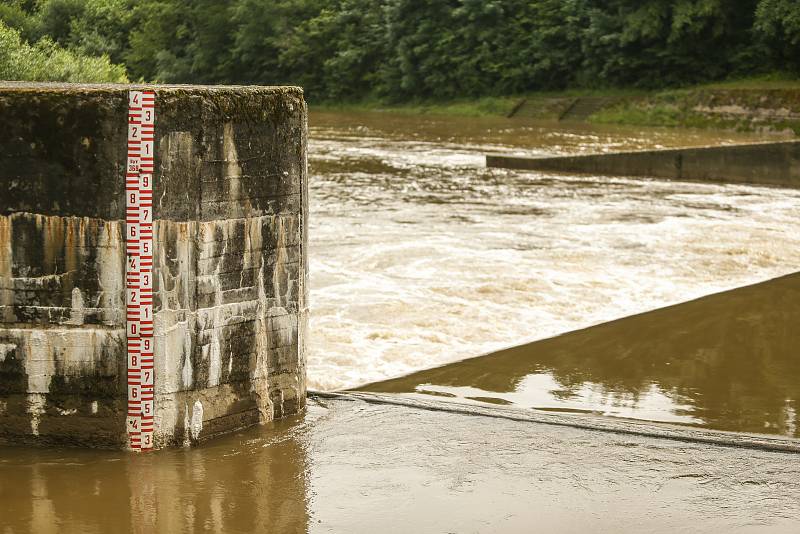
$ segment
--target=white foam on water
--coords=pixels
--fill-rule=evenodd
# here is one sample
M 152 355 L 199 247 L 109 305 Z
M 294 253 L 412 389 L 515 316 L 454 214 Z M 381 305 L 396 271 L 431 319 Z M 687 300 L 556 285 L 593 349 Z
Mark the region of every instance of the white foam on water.
M 800 268 L 800 233 L 794 229 L 800 209 L 800 191 L 743 185 L 705 184 L 621 178 L 561 176 L 483 168 L 484 141 L 460 144 L 349 132 L 347 136 L 329 127 L 311 134 L 311 313 L 308 376 L 311 390 L 350 387 L 446 363 L 793 272 Z M 563 131 L 558 139 L 574 151 L 607 146 L 609 137 L 584 135 L 572 139 Z M 324 166 L 347 161 L 348 168 Z

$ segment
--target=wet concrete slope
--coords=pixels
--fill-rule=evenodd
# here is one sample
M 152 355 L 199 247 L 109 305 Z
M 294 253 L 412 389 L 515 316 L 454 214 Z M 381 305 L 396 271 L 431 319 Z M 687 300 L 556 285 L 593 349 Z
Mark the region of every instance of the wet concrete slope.
M 796 141 L 687 148 L 549 157 L 525 157 L 490 154 L 486 156 L 486 166 L 491 167 L 598 175 L 641 176 L 678 180 L 775 185 L 787 187 L 800 187 L 800 142 Z
M 800 303 L 800 272 L 776 279 L 587 328 L 540 341 L 358 388 L 362 391 L 420 394 L 429 398 L 509 405 L 545 412 L 588 413 L 681 424 L 713 429 L 800 437 Z

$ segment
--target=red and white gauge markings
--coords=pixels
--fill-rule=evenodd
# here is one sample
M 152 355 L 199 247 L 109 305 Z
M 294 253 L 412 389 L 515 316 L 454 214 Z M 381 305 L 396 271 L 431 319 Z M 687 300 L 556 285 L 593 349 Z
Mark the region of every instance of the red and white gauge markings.
M 150 90 L 129 91 L 128 133 L 126 180 L 126 318 L 127 332 L 127 385 L 128 389 L 127 428 L 130 449 L 139 451 L 153 448 L 154 405 L 153 272 L 153 249 L 152 186 L 154 163 L 155 92 Z

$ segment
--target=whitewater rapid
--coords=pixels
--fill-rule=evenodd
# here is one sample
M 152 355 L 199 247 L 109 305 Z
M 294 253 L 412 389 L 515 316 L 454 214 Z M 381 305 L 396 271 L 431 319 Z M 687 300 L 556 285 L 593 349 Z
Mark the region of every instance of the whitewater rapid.
M 310 135 L 310 244 L 311 314 L 308 365 L 309 388 L 326 390 L 350 387 L 426 368 L 797 271 L 800 264 L 800 234 L 794 226 L 800 211 L 800 191 L 742 185 L 706 184 L 620 178 L 558 175 L 484 168 L 483 152 L 573 153 L 617 149 L 732 142 L 749 139 L 700 133 L 681 136 L 669 131 L 627 132 L 524 126 L 502 123 L 443 119 L 419 125 L 408 119 L 369 115 L 313 114 Z

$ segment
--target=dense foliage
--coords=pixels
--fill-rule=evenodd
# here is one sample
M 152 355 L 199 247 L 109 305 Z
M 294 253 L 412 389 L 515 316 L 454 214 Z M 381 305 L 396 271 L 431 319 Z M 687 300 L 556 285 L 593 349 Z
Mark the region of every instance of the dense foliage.
M 60 81 L 69 82 L 127 82 L 124 66 L 111 65 L 107 57 L 89 57 L 59 47 L 48 38 L 44 38 L 31 45 L 21 39 L 19 32 L 0 21 L 0 80 Z
M 571 87 L 664 87 L 777 70 L 795 72 L 800 68 L 800 3 L 796 0 L 468 0 L 6 0 L 0 4 L 0 20 L 22 36 L 31 50 L 68 52 L 74 58 L 105 57 L 125 67 L 129 78 L 163 82 L 293 84 L 303 85 L 313 99 L 342 99 L 376 98 L 396 100 L 506 94 Z M 97 75 L 108 76 L 101 68 Z

